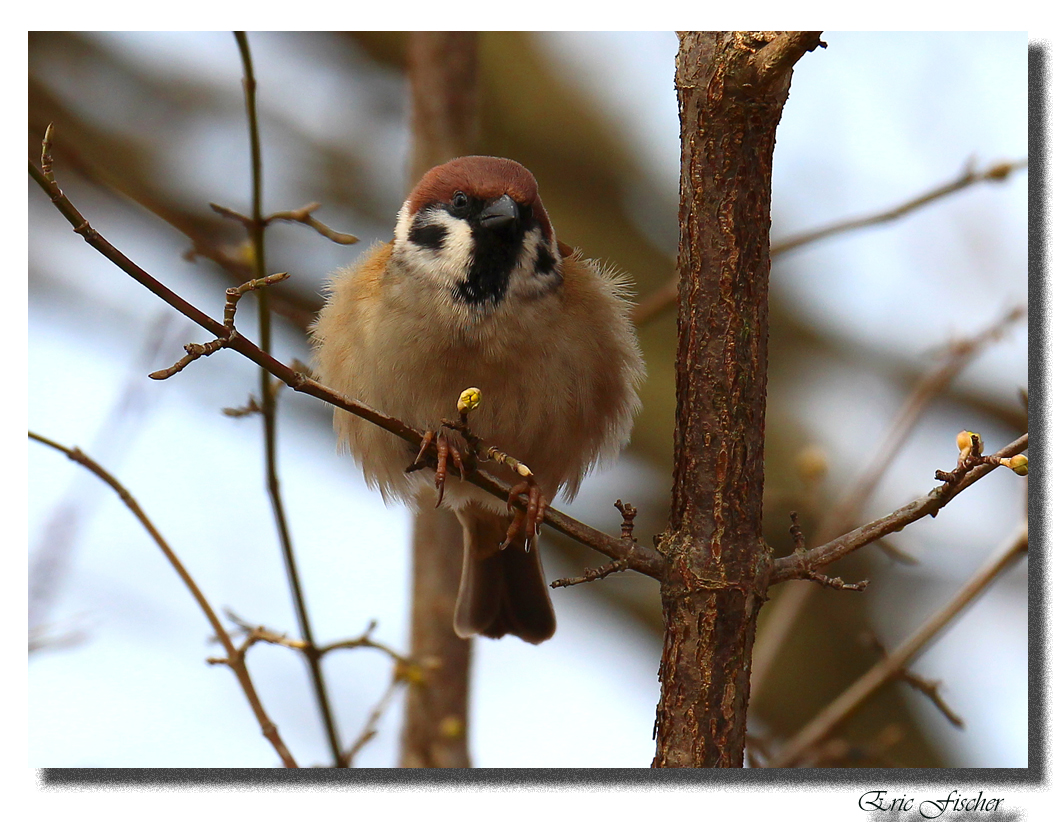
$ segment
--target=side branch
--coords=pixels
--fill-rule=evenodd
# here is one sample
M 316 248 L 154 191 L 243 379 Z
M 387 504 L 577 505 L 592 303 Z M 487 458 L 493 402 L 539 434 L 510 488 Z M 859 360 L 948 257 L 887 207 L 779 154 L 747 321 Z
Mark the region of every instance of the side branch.
M 87 243 L 131 277 L 165 302 L 224 342 L 224 347 L 232 349 L 266 370 L 293 390 L 313 397 L 364 419 L 417 446 L 422 443 L 424 432 L 353 399 L 343 396 L 276 359 L 249 340 L 185 300 L 132 261 L 91 227 L 53 180 L 49 179 L 30 161 L 28 172 L 49 197 L 57 209 Z M 549 506 L 543 521 L 557 530 L 615 560 L 626 559 L 631 569 L 658 579 L 662 571 L 663 558 L 658 551 L 639 544 L 629 545 L 626 541 L 599 531 Z M 500 499 L 507 500 L 511 488 L 483 471 L 469 471 L 465 479 Z
M 895 532 L 928 515 L 934 516 L 957 495 L 999 466 L 1000 459 L 1009 458 L 1025 451 L 1028 446 L 1028 435 L 1023 435 L 994 454 L 992 459 L 969 470 L 953 481 L 937 487 L 927 494 L 888 515 L 858 528 L 813 549 L 792 554 L 774 561 L 770 585 L 792 579 L 813 578 L 813 572 L 882 537 Z
M 836 234 L 893 221 L 936 200 L 981 182 L 998 182 L 1006 180 L 1012 172 L 1028 167 L 1027 159 L 1012 162 L 1006 161 L 999 162 L 982 171 L 977 171 L 970 163 L 961 175 L 954 179 L 890 209 L 866 216 L 848 219 L 791 236 L 772 245 L 772 255 L 778 255 Z
M 827 44 L 819 39 L 823 31 L 783 31 L 754 54 L 752 63 L 757 72 L 757 78 L 763 87 L 773 85 L 782 79 L 805 53 L 813 51 L 818 47 L 827 48 Z
M 998 550 L 963 587 L 950 602 L 925 623 L 890 655 L 880 660 L 799 732 L 775 757 L 769 765 L 776 768 L 797 765 L 804 753 L 826 738 L 878 689 L 887 682 L 900 676 L 909 663 L 1016 558 L 1026 551 L 1028 546 L 1028 529 L 1023 525 L 1009 542 Z
M 887 210 L 864 216 L 842 220 L 779 240 L 771 245 L 770 252 L 773 258 L 803 246 L 846 232 L 894 221 L 939 199 L 979 183 L 1005 181 L 1013 172 L 1026 168 L 1029 163 L 1026 159 L 1015 161 L 1000 161 L 981 171 L 977 171 L 970 163 L 958 177 Z M 677 278 L 673 277 L 670 281 L 642 299 L 633 309 L 632 317 L 636 326 L 645 325 L 674 304 L 677 298 Z
M 286 767 L 294 768 L 298 766 L 281 738 L 275 725 L 269 718 L 257 694 L 245 664 L 245 652 L 235 647 L 209 602 L 182 563 L 128 490 L 114 477 L 96 462 L 77 448 L 69 448 L 33 432 L 29 432 L 29 438 L 55 449 L 89 470 L 114 490 L 156 543 L 199 605 L 225 650 L 226 657 L 216 660 L 228 665 L 236 676 L 264 735 L 272 745 Z

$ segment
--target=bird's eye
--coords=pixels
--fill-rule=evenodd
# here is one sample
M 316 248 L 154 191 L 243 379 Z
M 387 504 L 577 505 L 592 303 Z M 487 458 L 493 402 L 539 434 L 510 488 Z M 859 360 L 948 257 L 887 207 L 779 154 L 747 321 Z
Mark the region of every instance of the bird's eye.
M 469 205 L 469 200 L 466 194 L 461 191 L 456 191 L 453 195 L 451 200 L 453 208 L 457 210 L 465 209 Z

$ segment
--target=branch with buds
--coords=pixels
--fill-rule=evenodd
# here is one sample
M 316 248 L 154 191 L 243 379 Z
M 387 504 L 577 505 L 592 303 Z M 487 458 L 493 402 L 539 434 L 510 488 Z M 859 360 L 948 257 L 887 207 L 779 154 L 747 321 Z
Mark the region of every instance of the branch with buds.
M 49 197 L 57 209 L 89 244 L 118 267 L 161 299 L 210 332 L 228 348 L 236 351 L 267 370 L 295 391 L 309 395 L 354 414 L 416 445 L 422 444 L 424 433 L 398 419 L 381 413 L 355 400 L 341 395 L 267 354 L 233 329 L 216 320 L 185 300 L 137 265 L 94 230 L 57 185 L 49 165 L 47 175 L 30 161 L 28 172 Z M 892 513 L 816 548 L 775 560 L 771 578 L 772 584 L 795 578 L 812 578 L 811 573 L 849 553 L 929 514 L 934 515 L 955 496 L 1008 459 L 1021 454 L 1028 447 L 1028 437 L 1024 435 L 960 474 L 959 478 Z M 602 533 L 549 506 L 543 521 L 555 529 L 617 561 L 626 561 L 629 568 L 658 579 L 665 560 L 657 550 Z M 505 501 L 511 488 L 475 468 L 467 473 L 466 480 Z M 1019 471 L 1020 461 L 1009 463 L 1012 470 Z
M 952 477 L 927 494 L 888 515 L 853 530 L 846 534 L 810 550 L 797 551 L 774 561 L 771 584 L 793 579 L 812 579 L 815 572 L 857 549 L 929 515 L 934 516 L 958 494 L 1001 465 L 1007 465 L 1017 473 L 1024 472 L 1029 462 L 1016 458 L 1028 448 L 1028 435 L 1023 435 L 991 455 L 980 455 L 980 440 L 976 435 L 971 435 L 971 446 L 965 457 L 961 451 L 960 460 L 954 472 L 937 472 L 945 477 Z
M 337 393 L 297 370 L 277 360 L 235 330 L 216 320 L 184 299 L 136 264 L 98 233 L 72 204 L 54 180 L 49 178 L 30 161 L 29 172 L 64 217 L 91 246 L 139 283 L 184 315 L 215 335 L 224 347 L 238 352 L 266 370 L 295 391 L 312 396 L 364 419 L 415 445 L 422 444 L 424 433 L 398 419 L 379 412 L 362 403 Z M 655 578 L 661 574 L 663 558 L 656 550 L 637 544 L 630 550 L 622 539 L 602 533 L 549 506 L 543 521 L 568 536 L 616 560 L 627 560 L 630 568 Z M 506 484 L 476 469 L 468 472 L 465 480 L 506 501 L 511 490 Z

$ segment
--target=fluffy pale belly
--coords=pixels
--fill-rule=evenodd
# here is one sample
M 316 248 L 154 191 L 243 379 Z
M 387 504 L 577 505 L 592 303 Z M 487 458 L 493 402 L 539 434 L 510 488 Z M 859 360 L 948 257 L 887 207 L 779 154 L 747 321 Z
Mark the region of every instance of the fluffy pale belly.
M 424 430 L 437 429 L 442 419 L 456 419 L 456 403 L 463 389 L 477 386 L 483 393 L 482 405 L 469 416 L 470 428 L 487 445 L 491 445 L 529 465 L 546 496 L 554 497 L 562 483 L 576 484 L 585 470 L 584 455 L 569 448 L 571 426 L 579 428 L 583 414 L 577 413 L 577 386 L 557 379 L 546 343 L 518 339 L 503 348 L 486 349 L 466 344 L 438 344 L 421 348 L 430 354 L 411 358 L 393 358 L 384 348 L 397 343 L 386 333 L 373 339 L 373 365 L 356 374 L 349 373 L 348 391 L 376 408 Z M 416 447 L 341 411 L 335 423 L 344 432 L 368 479 L 379 484 L 386 494 L 408 498 L 433 477 L 430 470 L 407 476 L 404 471 L 415 457 Z M 496 510 L 503 510 L 503 503 L 468 484 L 455 482 L 449 484 L 445 497 L 456 507 L 470 498 Z M 491 463 L 483 468 L 511 484 L 518 479 L 512 471 Z

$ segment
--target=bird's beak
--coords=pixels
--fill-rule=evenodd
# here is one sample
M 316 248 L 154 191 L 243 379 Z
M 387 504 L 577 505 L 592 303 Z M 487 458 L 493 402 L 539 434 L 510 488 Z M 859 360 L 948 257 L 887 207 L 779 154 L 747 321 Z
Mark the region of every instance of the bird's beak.
M 480 212 L 479 219 L 481 225 L 492 230 L 503 228 L 512 224 L 518 219 L 518 206 L 509 195 L 505 194 L 490 203 Z

